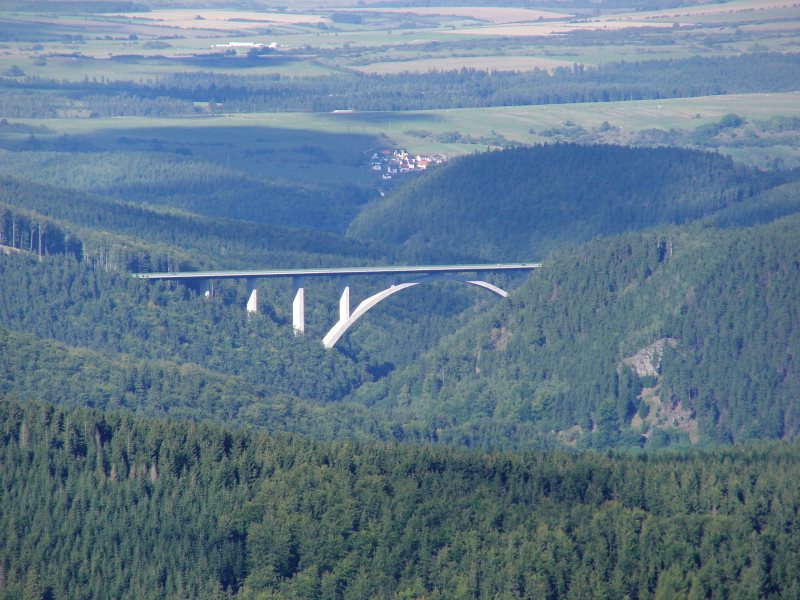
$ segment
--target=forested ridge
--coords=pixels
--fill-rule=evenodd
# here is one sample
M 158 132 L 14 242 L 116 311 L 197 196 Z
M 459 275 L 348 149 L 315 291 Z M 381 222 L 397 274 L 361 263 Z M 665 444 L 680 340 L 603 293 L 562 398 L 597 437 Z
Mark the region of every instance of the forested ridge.
M 72 236 L 81 242 L 85 259 L 100 259 L 104 266 L 132 271 L 179 270 L 180 260 L 185 264 L 187 260 L 195 267 L 218 266 L 239 267 L 256 263 L 261 266 L 288 264 L 311 266 L 331 265 L 345 257 L 350 261 L 378 260 L 392 254 L 388 247 L 372 243 L 364 243 L 321 232 L 239 220 L 209 217 L 153 206 L 145 206 L 52 185 L 45 185 L 7 176 L 0 178 L 0 201 L 3 211 L 0 223 L 4 240 L 11 240 L 15 211 L 34 211 L 45 219 L 70 224 L 66 227 L 76 232 Z M 26 247 L 31 243 L 27 229 L 19 227 L 20 241 L 5 244 L 17 247 Z M 138 252 L 128 246 L 152 247 L 152 252 Z M 35 225 L 39 219 L 34 214 L 25 220 Z M 119 238 L 129 240 L 125 245 Z
M 2 326 L 19 331 L 108 354 L 120 354 L 153 360 L 167 360 L 193 364 L 223 373 L 241 375 L 254 386 L 265 386 L 270 395 L 289 392 L 321 402 L 337 399 L 366 376 L 362 368 L 341 353 L 325 351 L 315 339 L 293 336 L 285 318 L 270 314 L 249 318 L 243 309 L 244 299 L 231 290 L 231 297 L 208 301 L 181 286 L 154 285 L 122 273 L 107 273 L 69 258 L 56 256 L 38 263 L 25 256 L 9 256 L 0 261 L 4 290 L 2 297 Z M 10 369 L 11 373 L 25 368 L 23 363 Z M 91 398 L 91 378 L 86 383 Z
M 536 439 L 566 442 L 575 433 L 579 443 L 599 447 L 645 444 L 654 447 L 673 441 L 687 443 L 691 435 L 726 443 L 761 437 L 794 437 L 799 432 L 797 353 L 800 346 L 798 304 L 798 216 L 768 224 L 749 228 L 720 230 L 701 224 L 605 238 L 550 257 L 511 298 L 444 340 L 406 370 L 398 370 L 385 379 L 362 387 L 356 394 L 366 403 L 386 407 L 407 432 L 416 431 L 422 438 L 489 446 L 502 440 L 516 440 L 523 446 Z M 659 347 L 650 373 L 637 373 L 625 360 L 654 344 Z
M 112 597 L 131 594 L 143 598 L 183 597 L 302 598 L 446 597 L 467 596 L 522 598 L 670 597 L 795 598 L 800 590 L 800 487 L 800 455 L 796 445 L 776 443 L 737 448 L 660 454 L 486 454 L 458 449 L 347 442 L 310 442 L 303 438 L 226 429 L 216 425 L 142 419 L 123 413 L 92 411 L 5 400 L 0 401 L 0 520 L 8 533 L 0 538 L 0 590 L 5 597 Z
M 72 598 L 408 599 L 484 598 L 668 600 L 673 598 L 800 599 L 800 174 L 798 164 L 800 64 L 792 6 L 706 6 L 699 0 L 395 0 L 277 6 L 270 0 L 6 0 L 0 15 L 0 600 Z M 246 279 L 184 283 L 141 279 L 142 272 L 513 262 L 541 262 L 541 268 L 523 273 Z M 401 282 L 414 284 L 373 307 L 330 350 L 321 345 L 322 336 L 364 300 Z M 504 299 L 456 279 L 483 279 L 510 293 Z M 304 288 L 304 333 L 294 330 L 296 288 Z M 396 161 L 404 147 L 415 167 Z
M 796 597 L 800 587 L 798 451 L 800 231 L 795 173 L 759 173 L 707 152 L 560 145 L 508 151 L 455 161 L 364 209 L 347 236 L 188 213 L 170 200 L 161 206 L 114 197 L 115 172 L 104 196 L 90 193 L 81 173 L 50 172 L 50 184 L 0 177 L 0 481 L 0 597 L 394 598 L 507 597 L 553 598 Z M 553 249 L 524 283 L 505 280 L 512 297 L 488 302 L 450 281 L 418 286 L 367 316 L 334 351 L 323 349 L 318 338 L 334 320 L 339 282 L 314 283 L 305 337 L 292 334 L 289 286 L 261 285 L 259 314 L 247 315 L 245 282 L 219 284 L 209 299 L 181 285 L 136 280 L 128 270 L 351 264 L 473 257 L 536 258 Z M 439 226 L 405 238 L 404 224 L 426 218 Z M 365 296 L 384 281 L 354 282 L 354 298 Z M 165 172 L 180 172 L 177 160 Z
M 736 165 L 730 159 L 711 153 L 670 148 L 629 148 L 605 145 L 585 146 L 570 144 L 556 144 L 466 156 L 428 173 L 364 208 L 348 229 L 351 236 L 390 242 L 412 249 L 448 248 L 462 253 L 478 255 L 487 260 L 525 260 L 546 255 L 550 250 L 601 236 L 668 223 L 682 224 L 736 204 L 745 204 L 756 195 L 790 176 L 761 172 Z

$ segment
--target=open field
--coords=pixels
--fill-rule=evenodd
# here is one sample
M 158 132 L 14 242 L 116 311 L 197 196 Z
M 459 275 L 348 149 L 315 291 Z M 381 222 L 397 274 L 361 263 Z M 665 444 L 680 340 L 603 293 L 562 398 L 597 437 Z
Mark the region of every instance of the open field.
M 199 8 L 195 9 L 185 9 L 163 10 L 141 13 L 123 13 L 119 15 L 124 18 L 155 22 L 161 25 L 183 29 L 204 29 L 227 30 L 258 29 L 270 24 L 315 24 L 328 21 L 326 17 L 319 15 L 289 12 L 230 10 Z
M 800 0 L 746 0 L 662 10 L 574 15 L 517 8 L 428 6 L 415 8 L 378 7 L 322 1 L 291 4 L 293 9 L 233 10 L 214 2 L 201 9 L 178 8 L 178 3 L 155 3 L 156 10 L 139 13 L 89 14 L 0 13 L 0 75 L 29 76 L 75 81 L 128 80 L 145 83 L 170 74 L 210 72 L 243 75 L 315 76 L 335 74 L 343 70 L 374 74 L 438 71 L 468 68 L 489 71 L 526 71 L 576 65 L 598 66 L 612 62 L 687 58 L 695 56 L 732 56 L 755 51 L 796 52 L 800 22 Z M 583 140 L 638 143 L 637 133 L 649 129 L 690 131 L 732 112 L 748 119 L 764 119 L 774 115 L 797 116 L 800 99 L 796 94 L 749 95 L 638 102 L 511 107 L 395 113 L 312 114 L 298 113 L 195 116 L 181 119 L 77 119 L 48 121 L 54 139 L 60 135 L 81 136 L 89 146 L 113 150 L 119 138 L 133 138 L 132 129 L 147 128 L 149 137 L 140 135 L 134 147 L 162 146 L 171 151 L 183 148 L 210 160 L 241 161 L 277 176 L 359 180 L 361 154 L 384 142 L 418 151 L 459 155 L 492 146 L 580 139 L 580 127 L 588 132 Z M 742 161 L 765 165 L 775 153 L 792 162 L 800 151 L 773 140 L 762 147 L 737 145 L 729 149 Z M 211 132 L 243 147 L 223 152 L 194 138 Z M 246 56 L 256 47 L 272 44 L 276 47 L 261 57 Z M 91 112 L 80 108 L 60 114 L 85 118 Z M 268 138 L 256 132 L 262 128 L 275 134 Z M 230 110 L 262 110 L 254 106 Z
M 473 35 L 496 36 L 537 37 L 583 31 L 608 30 L 617 30 L 635 28 L 658 28 L 671 27 L 671 24 L 638 20 L 637 21 L 602 19 L 592 19 L 583 21 L 567 22 L 557 21 L 538 23 L 530 23 L 468 28 L 462 29 L 457 33 Z
M 727 2 L 689 7 L 683 7 L 651 11 L 643 11 L 630 14 L 640 18 L 651 19 L 655 18 L 674 19 L 694 18 L 699 16 L 720 15 L 726 15 L 730 17 L 736 13 L 760 11 L 771 11 L 777 9 L 791 9 L 800 12 L 800 3 L 795 0 L 732 0 Z

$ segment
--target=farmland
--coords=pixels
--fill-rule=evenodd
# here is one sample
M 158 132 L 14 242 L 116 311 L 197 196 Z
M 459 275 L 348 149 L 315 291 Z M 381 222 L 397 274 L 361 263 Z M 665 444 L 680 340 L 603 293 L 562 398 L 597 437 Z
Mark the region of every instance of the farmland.
M 196 157 L 259 172 L 267 176 L 322 181 L 346 179 L 362 183 L 371 181 L 364 168 L 370 153 L 379 147 L 403 147 L 413 151 L 455 156 L 508 145 L 567 140 L 582 130 L 594 133 L 593 142 L 635 143 L 642 132 L 679 130 L 688 133 L 717 122 L 725 115 L 736 114 L 745 120 L 740 133 L 775 115 L 800 119 L 800 93 L 748 94 L 661 100 L 395 112 L 339 113 L 265 113 L 214 115 L 172 118 L 82 119 L 69 118 L 19 121 L 28 127 L 0 129 L 0 144 L 10 148 L 27 142 L 32 132 L 42 144 L 72 144 L 73 148 L 94 151 L 143 151 L 190 152 Z M 786 166 L 800 165 L 800 147 L 774 139 L 775 144 L 746 147 L 721 144 L 719 151 L 732 154 L 742 162 L 763 166 L 778 156 Z
M 349 69 L 372 73 L 453 69 L 465 66 L 488 70 L 526 70 L 572 64 L 597 65 L 615 61 L 648 58 L 681 58 L 712 53 L 718 56 L 739 54 L 755 47 L 777 51 L 791 51 L 800 14 L 800 5 L 792 2 L 750 0 L 677 9 L 592 14 L 579 10 L 565 12 L 489 7 L 452 8 L 448 7 L 368 8 L 345 6 L 334 9 L 317 5 L 294 11 L 271 9 L 240 11 L 218 8 L 175 9 L 94 14 L 50 15 L 33 12 L 0 12 L 0 73 L 16 67 L 26 74 L 77 80 L 95 77 L 141 81 L 168 73 L 208 69 L 208 57 L 219 52 L 219 45 L 231 43 L 274 44 L 278 51 L 260 56 L 260 61 L 229 60 L 246 55 L 248 48 L 237 48 L 225 63 L 213 65 L 224 72 L 300 75 L 315 75 Z

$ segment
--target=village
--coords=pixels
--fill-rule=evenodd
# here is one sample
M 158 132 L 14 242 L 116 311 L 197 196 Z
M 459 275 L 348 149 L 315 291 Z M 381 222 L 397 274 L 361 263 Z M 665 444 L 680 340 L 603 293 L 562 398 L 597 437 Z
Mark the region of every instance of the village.
M 434 154 L 421 154 L 413 155 L 403 149 L 383 149 L 372 154 L 369 163 L 370 168 L 377 173 L 381 173 L 381 177 L 384 182 L 389 182 L 396 176 L 413 172 L 424 171 L 447 160 L 446 155 Z

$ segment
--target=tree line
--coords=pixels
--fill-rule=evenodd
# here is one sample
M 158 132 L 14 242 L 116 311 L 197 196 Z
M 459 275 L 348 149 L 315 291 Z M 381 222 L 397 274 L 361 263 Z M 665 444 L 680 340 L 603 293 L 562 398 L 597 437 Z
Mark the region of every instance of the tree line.
M 268 112 L 277 111 L 326 112 L 343 108 L 364 111 L 384 111 L 639 100 L 741 93 L 790 91 L 796 89 L 799 56 L 795 54 L 756 52 L 730 57 L 698 57 L 613 63 L 592 68 L 577 65 L 557 68 L 551 72 L 539 69 L 529 72 L 489 72 L 466 68 L 452 71 L 385 75 L 350 73 L 311 77 L 293 77 L 277 75 L 244 75 L 207 72 L 182 72 L 143 82 L 87 79 L 75 82 L 31 76 L 1 78 L 0 113 L 9 118 L 49 118 L 64 110 L 82 110 L 97 117 L 126 115 L 166 116 L 219 108 L 225 112 Z M 40 92 L 48 91 L 47 102 L 42 101 Z M 202 103 L 210 109 L 196 107 L 191 103 Z

